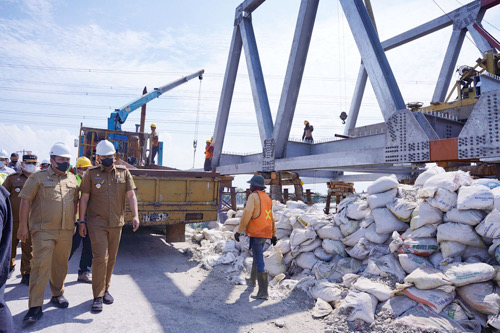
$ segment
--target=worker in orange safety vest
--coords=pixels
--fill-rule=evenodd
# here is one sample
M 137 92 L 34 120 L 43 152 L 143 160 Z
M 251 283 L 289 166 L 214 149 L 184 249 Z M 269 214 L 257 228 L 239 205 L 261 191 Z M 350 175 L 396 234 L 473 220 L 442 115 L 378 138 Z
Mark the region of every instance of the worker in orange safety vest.
M 204 171 L 210 171 L 211 169 L 211 160 L 212 162 L 214 148 L 212 144 L 212 140 L 207 140 L 206 143 L 205 152 L 205 156 Z

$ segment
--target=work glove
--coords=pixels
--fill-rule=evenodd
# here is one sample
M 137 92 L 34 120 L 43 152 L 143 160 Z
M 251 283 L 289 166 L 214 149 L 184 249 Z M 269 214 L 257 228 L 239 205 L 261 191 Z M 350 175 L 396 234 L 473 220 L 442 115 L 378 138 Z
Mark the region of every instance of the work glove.
M 274 235 L 271 239 L 271 244 L 274 246 L 276 246 L 277 242 L 277 237 L 275 236 Z
M 240 233 L 236 232 L 234 235 L 235 240 L 238 242 L 240 241 L 239 236 L 240 238 Z

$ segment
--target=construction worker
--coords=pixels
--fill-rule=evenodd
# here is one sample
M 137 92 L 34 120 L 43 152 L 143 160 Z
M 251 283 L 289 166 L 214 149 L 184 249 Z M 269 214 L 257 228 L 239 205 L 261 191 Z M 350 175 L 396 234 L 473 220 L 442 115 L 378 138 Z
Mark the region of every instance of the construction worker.
M 36 171 L 37 159 L 36 155 L 28 154 L 30 155 L 23 155 L 22 167 L 22 171 L 8 176 L 2 185 L 3 185 L 10 194 L 10 198 L 13 216 L 13 231 L 11 257 L 10 269 L 9 274 L 12 274 L 15 268 L 15 264 L 17 248 L 19 241 L 17 237 L 17 234 L 19 226 L 19 208 L 21 199 L 19 198 L 19 194 L 24 186 L 25 183 L 31 174 Z M 28 235 L 26 242 L 21 242 L 21 266 L 20 270 L 22 275 L 21 282 L 26 285 L 29 285 L 30 274 L 31 270 L 30 262 L 32 258 L 32 250 L 31 237 Z
M 50 166 L 50 161 L 46 159 L 42 160 L 42 161 L 40 165 L 40 170 L 45 170 L 49 168 Z
M 92 245 L 93 258 L 92 263 L 92 280 L 93 298 L 92 311 L 101 312 L 104 304 L 112 304 L 114 299 L 109 292 L 111 278 L 118 250 L 123 224 L 124 226 L 125 200 L 127 199 L 133 215 L 132 222 L 134 233 L 139 227 L 137 199 L 134 191 L 135 185 L 130 171 L 123 166 L 115 165 L 116 157 L 116 151 L 114 145 L 106 140 L 102 140 L 96 147 L 97 158 L 100 162 L 99 166 L 89 168 L 83 179 L 81 186 L 81 193 L 79 217 L 87 216 L 87 222 L 79 220 L 79 231 L 81 236 L 85 237 L 88 231 Z
M 17 172 L 20 172 L 22 169 L 21 165 L 18 160 L 19 159 L 19 155 L 16 153 L 12 153 L 10 159 L 8 166 L 9 167 L 13 169 Z
M 92 283 L 91 279 L 90 274 L 92 263 L 92 253 L 90 237 L 87 235 L 83 238 L 78 231 L 73 235 L 71 252 L 68 260 L 70 260 L 75 252 L 78 248 L 81 242 L 83 245 L 79 264 L 79 268 L 77 281 L 87 283 Z M 82 179 L 89 167 L 92 167 L 91 161 L 86 157 L 82 156 L 77 159 L 75 170 L 75 176 L 80 187 Z
M 268 299 L 268 275 L 265 269 L 263 250 L 264 245 L 267 239 L 271 239 L 271 244 L 275 246 L 277 241 L 276 234 L 276 229 L 274 217 L 272 211 L 272 200 L 265 192 L 265 185 L 263 176 L 259 175 L 255 175 L 249 180 L 251 194 L 248 198 L 236 233 L 234 234 L 234 238 L 239 242 L 240 235 L 245 229 L 245 235 L 250 237 L 250 242 L 249 247 L 252 251 L 253 257 L 252 269 L 250 277 L 247 282 L 255 287 L 257 279 L 259 288 L 257 295 L 251 297 L 258 299 Z
M 155 124 L 151 124 L 150 129 L 151 127 L 152 143 L 152 153 L 151 162 L 152 164 L 156 164 L 155 161 L 155 157 L 159 150 L 159 135 L 157 131 L 156 130 L 156 126 Z
M 52 145 L 50 152 L 51 166 L 45 170 L 34 173 L 29 177 L 19 195 L 21 199 L 18 237 L 23 243 L 27 241 L 30 233 L 33 247 L 33 258 L 31 262 L 31 272 L 29 284 L 29 310 L 23 320 L 28 323 L 38 321 L 43 314 L 42 308 L 47 281 L 50 280 L 50 286 L 52 297 L 50 302 L 60 308 L 67 308 L 69 304 L 64 295 L 64 282 L 68 267 L 68 259 L 71 249 L 72 236 L 75 230 L 76 214 L 79 196 L 78 189 L 78 183 L 75 176 L 67 171 L 70 164 L 71 155 L 70 148 L 61 142 Z
M 13 333 L 14 329 L 13 321 L 11 313 L 4 299 L 4 292 L 9 273 L 9 267 L 12 235 L 12 217 L 11 206 L 9 198 L 9 192 L 0 185 L 0 332 Z
M 314 128 L 306 119 L 304 122 L 304 124 L 305 126 L 302 138 L 303 141 L 309 143 L 313 143 L 314 141 L 312 135 Z
M 15 173 L 16 171 L 8 166 L 9 162 L 8 153 L 4 150 L 0 150 L 0 174 L 2 173 L 8 175 Z
M 204 171 L 210 171 L 211 169 L 211 160 L 212 162 L 214 148 L 211 140 L 207 140 L 206 143 L 205 154 Z

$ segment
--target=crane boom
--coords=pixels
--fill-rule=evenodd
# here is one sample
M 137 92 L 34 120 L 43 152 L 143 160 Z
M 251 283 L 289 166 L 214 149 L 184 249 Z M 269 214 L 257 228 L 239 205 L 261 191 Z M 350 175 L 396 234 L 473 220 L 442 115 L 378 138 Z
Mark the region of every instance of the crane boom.
M 203 78 L 204 70 L 203 69 L 196 72 L 176 80 L 153 90 L 153 91 L 142 96 L 125 105 L 120 108 L 114 110 L 108 119 L 108 130 L 121 130 L 121 126 L 126 120 L 130 113 L 154 99 L 159 97 L 164 93 L 181 85 L 196 77 L 197 77 L 201 80 Z

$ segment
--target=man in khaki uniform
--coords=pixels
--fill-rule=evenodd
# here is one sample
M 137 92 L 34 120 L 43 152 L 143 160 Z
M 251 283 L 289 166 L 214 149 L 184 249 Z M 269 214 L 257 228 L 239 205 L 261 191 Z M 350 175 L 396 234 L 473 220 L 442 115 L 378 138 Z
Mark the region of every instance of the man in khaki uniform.
M 72 243 L 72 236 L 75 230 L 74 221 L 75 221 L 79 196 L 78 184 L 74 175 L 67 172 L 71 156 L 69 147 L 59 142 L 52 147 L 50 153 L 51 166 L 46 170 L 35 172 L 29 177 L 19 195 L 21 199 L 18 237 L 22 242 L 26 242 L 30 232 L 33 246 L 33 258 L 31 262 L 31 272 L 29 286 L 29 310 L 24 318 L 24 322 L 36 322 L 42 315 L 42 308 L 45 288 L 49 279 L 52 297 L 50 302 L 61 308 L 66 308 L 69 304 L 64 295 L 64 282 L 68 268 L 68 260 Z M 29 232 L 28 229 L 28 216 L 29 218 Z
M 114 300 L 109 291 L 111 277 L 116 259 L 123 225 L 124 225 L 125 199 L 128 199 L 129 205 L 133 215 L 132 225 L 135 232 L 139 226 L 137 200 L 135 194 L 135 186 L 131 173 L 123 166 L 115 165 L 116 152 L 112 143 L 104 139 L 96 147 L 96 156 L 101 165 L 89 168 L 81 183 L 81 195 L 79 216 L 87 216 L 87 222 L 79 221 L 79 231 L 81 236 L 85 237 L 88 231 L 91 240 L 93 257 L 92 264 L 92 285 L 94 301 L 92 307 L 92 311 L 102 311 L 103 303 L 112 304 Z
M 9 273 L 13 273 L 15 266 L 16 254 L 19 241 L 17 237 L 17 233 L 19 225 L 19 212 L 20 200 L 19 195 L 26 181 L 31 174 L 36 171 L 37 159 L 37 155 L 23 155 L 22 167 L 21 171 L 8 176 L 2 185 L 3 185 L 10 194 L 11 205 L 13 217 L 12 244 L 10 267 Z M 30 262 L 32 258 L 32 249 L 31 238 L 28 234 L 27 242 L 21 243 L 21 249 L 22 253 L 21 260 L 21 266 L 20 270 L 22 276 L 21 283 L 29 285 L 30 271 L 31 271 Z

